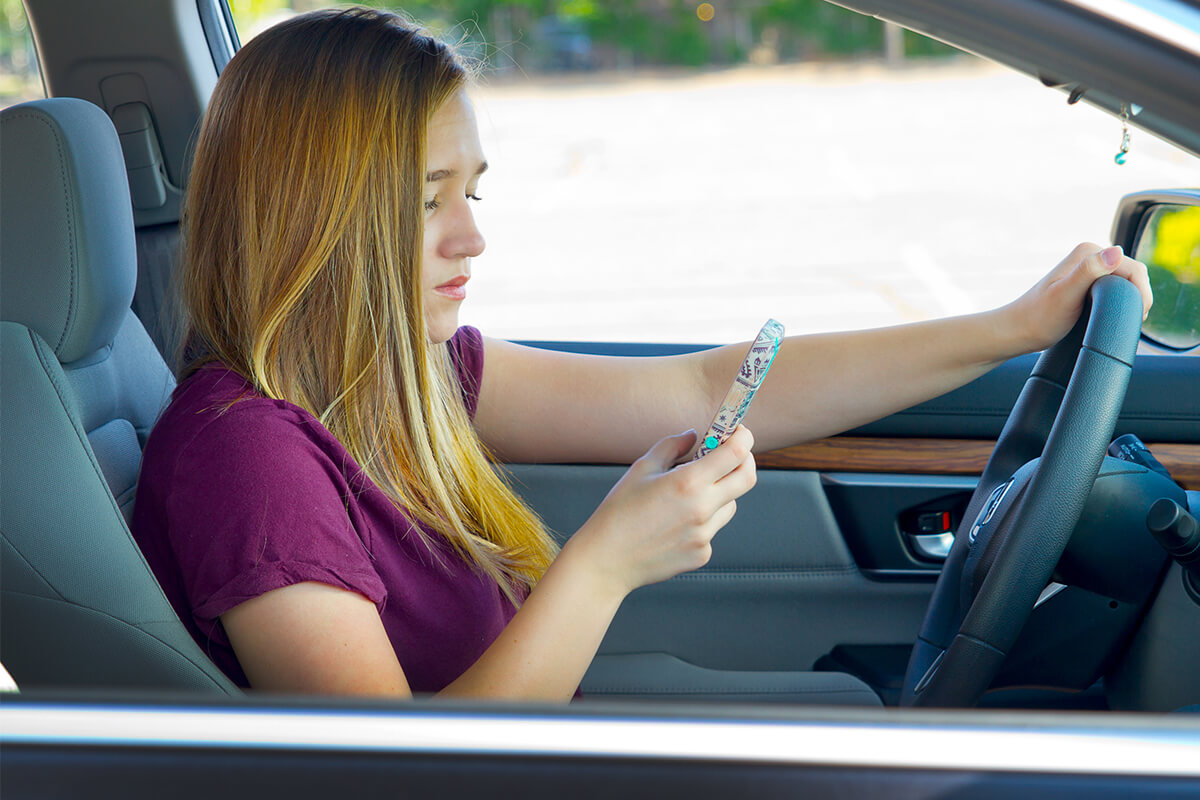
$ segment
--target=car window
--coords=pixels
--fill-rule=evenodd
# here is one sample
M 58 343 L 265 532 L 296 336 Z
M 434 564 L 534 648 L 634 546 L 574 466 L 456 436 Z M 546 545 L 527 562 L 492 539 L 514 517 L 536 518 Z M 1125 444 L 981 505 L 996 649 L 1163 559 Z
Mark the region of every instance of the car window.
M 33 40 L 21 0 L 0 0 L 0 107 L 5 107 L 18 103 L 45 97 Z
M 1134 127 L 1124 165 L 1115 162 L 1123 138 L 1121 121 L 1024 76 L 908 34 L 903 57 L 887 59 L 889 33 L 880 23 L 824 4 L 808 18 L 800 14 L 723 19 L 732 9 L 702 4 L 688 22 L 650 20 L 668 32 L 689 31 L 709 42 L 702 58 L 686 50 L 612 53 L 592 19 L 569 16 L 567 4 L 548 4 L 560 13 L 539 18 L 502 3 L 480 23 L 457 21 L 435 2 L 405 8 L 486 59 L 489 66 L 474 93 L 489 170 L 476 214 L 489 246 L 474 263 L 471 290 L 461 318 L 495 336 L 517 339 L 702 342 L 748 339 L 769 316 L 780 320 L 794 333 L 873 327 L 983 310 L 1015 299 L 1081 240 L 1107 244 L 1117 203 L 1125 193 L 1157 187 L 1200 185 L 1200 160 Z M 289 12 L 283 3 L 232 4 L 244 34 Z M 854 22 L 818 47 L 793 34 L 840 13 Z M 252 22 L 247 13 L 253 5 L 270 12 Z

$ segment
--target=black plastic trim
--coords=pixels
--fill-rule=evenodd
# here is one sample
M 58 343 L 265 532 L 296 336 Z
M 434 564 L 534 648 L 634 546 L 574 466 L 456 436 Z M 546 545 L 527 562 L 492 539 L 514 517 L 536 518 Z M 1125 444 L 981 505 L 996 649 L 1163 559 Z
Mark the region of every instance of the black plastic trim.
M 911 569 L 869 569 L 865 568 L 860 571 L 868 579 L 880 582 L 895 582 L 902 581 L 907 582 L 912 581 L 934 583 L 939 575 L 939 568 Z
M 1200 57 L 1113 20 L 1062 0 L 830 0 L 837 5 L 889 21 L 1028 74 L 1064 91 L 1081 90 L 1083 99 L 1114 114 L 1124 101 L 1143 107 L 1131 122 L 1200 155 Z
M 719 345 L 656 343 L 541 340 L 523 340 L 516 343 L 527 346 L 554 351 L 596 355 L 646 357 L 677 355 L 713 349 Z
M 227 0 L 214 0 L 220 3 L 223 15 L 226 23 L 226 27 L 230 37 L 235 54 L 240 49 L 241 45 L 240 37 L 238 32 Z
M 196 0 L 197 11 L 218 76 L 240 47 L 233 21 L 226 0 Z

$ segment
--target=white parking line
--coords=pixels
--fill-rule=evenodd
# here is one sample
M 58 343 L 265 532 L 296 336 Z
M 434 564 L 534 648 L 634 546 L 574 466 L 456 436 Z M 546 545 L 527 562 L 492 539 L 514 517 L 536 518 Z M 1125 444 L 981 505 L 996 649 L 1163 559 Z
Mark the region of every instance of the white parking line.
M 900 247 L 901 262 L 920 283 L 937 304 L 937 313 L 932 316 L 973 313 L 978 308 L 972 297 L 958 286 L 950 273 L 939 266 L 927 249 L 919 244 L 909 242 Z

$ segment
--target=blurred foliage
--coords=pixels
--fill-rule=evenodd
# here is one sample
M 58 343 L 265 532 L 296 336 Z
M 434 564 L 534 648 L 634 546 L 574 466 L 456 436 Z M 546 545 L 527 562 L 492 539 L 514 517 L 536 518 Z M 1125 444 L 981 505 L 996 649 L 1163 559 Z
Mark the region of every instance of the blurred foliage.
M 1168 208 L 1156 212 L 1149 227 L 1153 238 L 1153 247 L 1150 258 L 1157 263 L 1167 266 L 1182 283 L 1200 283 L 1200 207 Z
M 1155 209 L 1147 220 L 1138 241 L 1135 256 L 1146 263 L 1155 300 L 1149 316 L 1143 326 L 1149 336 L 1172 347 L 1188 348 L 1200 345 L 1200 208 L 1165 205 Z
M 0 0 L 0 105 L 6 106 L 18 102 L 44 96 L 34 46 L 23 6 L 19 0 Z
M 712 19 L 701 20 L 696 0 L 399 0 L 361 0 L 356 4 L 398 9 L 429 26 L 438 34 L 458 42 L 466 54 L 479 58 L 497 72 L 516 67 L 524 71 L 655 66 L 701 66 L 739 63 L 748 60 L 763 63 L 858 56 L 875 57 L 884 53 L 883 24 L 820 0 L 712 0 Z M 35 49 L 21 0 L 0 0 L 0 105 L 43 96 Z M 331 0 L 228 0 L 242 40 L 289 14 L 351 2 Z M 904 53 L 911 56 L 940 55 L 958 51 L 912 32 L 904 32 Z
M 760 63 L 856 56 L 878 57 L 884 53 L 884 23 L 818 0 L 712 0 L 712 20 L 701 20 L 696 0 L 415 0 L 399 3 L 392 0 L 362 0 L 357 4 L 400 9 L 439 33 L 488 50 L 482 53 L 496 70 L 514 66 L 533 69 L 729 64 L 752 60 Z M 252 32 L 257 21 L 291 10 L 302 11 L 321 6 L 352 4 L 315 0 L 229 0 L 243 39 Z M 947 55 L 959 51 L 909 31 L 902 37 L 905 56 Z
M 759 29 L 775 28 L 782 40 L 782 56 L 789 58 L 831 55 L 879 53 L 883 49 L 884 25 L 878 20 L 855 13 L 821 0 L 769 0 L 754 10 L 754 19 Z M 957 49 L 910 31 L 904 31 L 904 51 L 906 55 L 944 55 L 958 53 Z

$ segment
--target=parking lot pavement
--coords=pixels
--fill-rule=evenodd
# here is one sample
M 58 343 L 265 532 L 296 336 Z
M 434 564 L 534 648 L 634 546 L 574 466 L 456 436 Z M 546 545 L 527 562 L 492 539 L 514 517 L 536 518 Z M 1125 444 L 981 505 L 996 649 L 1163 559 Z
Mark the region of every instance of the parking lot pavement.
M 491 168 L 482 181 L 477 216 L 489 246 L 475 264 L 462 319 L 492 335 L 522 339 L 577 339 L 718 342 L 748 339 L 770 315 L 784 322 L 791 333 L 879 326 L 988 308 L 1016 297 L 1080 241 L 1107 243 L 1116 203 L 1126 192 L 1200 184 L 1200 160 L 1135 129 L 1127 165 L 1113 164 L 1122 133 L 1118 120 L 1023 76 L 965 57 L 951 62 L 915 64 L 895 72 L 874 64 L 739 68 L 716 72 L 632 77 L 591 76 L 485 85 L 475 91 L 481 136 Z

